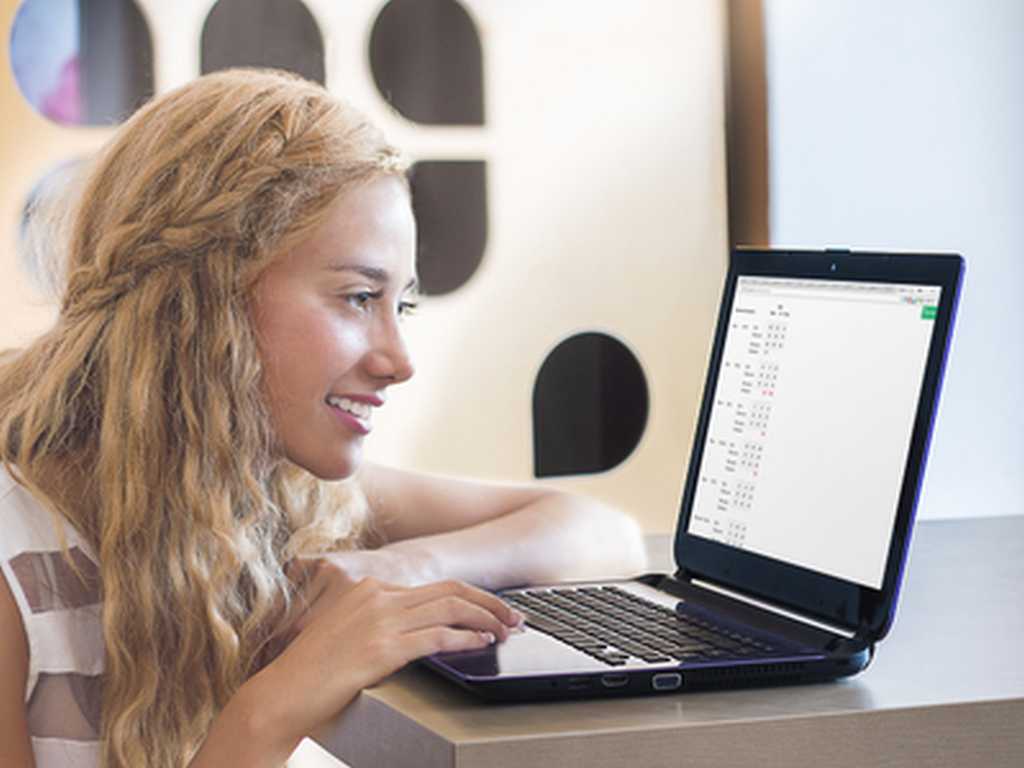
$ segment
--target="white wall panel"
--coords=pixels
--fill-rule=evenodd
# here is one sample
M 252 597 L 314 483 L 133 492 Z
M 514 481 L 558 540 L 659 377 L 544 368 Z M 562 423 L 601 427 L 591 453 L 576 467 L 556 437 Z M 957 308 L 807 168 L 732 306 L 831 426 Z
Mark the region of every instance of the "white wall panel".
M 766 0 L 765 11 L 769 116 L 770 220 L 774 244 L 958 251 L 967 259 L 967 275 L 919 511 L 925 517 L 976 516 L 1024 512 L 1024 409 L 1020 408 L 1024 366 L 1024 315 L 1019 311 L 1024 283 L 1024 97 L 1024 4 L 1013 0 L 924 0 L 841 2 Z

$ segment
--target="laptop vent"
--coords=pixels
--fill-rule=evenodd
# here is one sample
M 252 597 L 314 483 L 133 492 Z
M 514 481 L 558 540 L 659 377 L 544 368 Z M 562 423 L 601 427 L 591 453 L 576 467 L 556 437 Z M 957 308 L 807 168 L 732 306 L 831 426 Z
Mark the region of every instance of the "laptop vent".
M 796 662 L 741 665 L 730 667 L 699 669 L 689 669 L 685 671 L 686 684 L 688 688 L 710 685 L 721 687 L 733 684 L 746 686 L 760 682 L 767 685 L 774 685 L 799 682 L 804 679 L 804 664 Z

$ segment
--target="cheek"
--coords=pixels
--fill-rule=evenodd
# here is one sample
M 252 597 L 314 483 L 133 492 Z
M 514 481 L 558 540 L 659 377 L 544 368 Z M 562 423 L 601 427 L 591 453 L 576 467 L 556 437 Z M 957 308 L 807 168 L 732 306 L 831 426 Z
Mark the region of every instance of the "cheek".
M 304 346 L 304 353 L 308 358 L 305 363 L 316 371 L 318 378 L 325 378 L 331 380 L 343 374 L 354 365 L 359 358 L 362 345 L 360 336 L 354 329 L 336 322 L 331 324 L 310 328 L 308 339 Z
M 291 313 L 287 320 L 276 326 L 267 338 L 269 348 L 265 350 L 265 363 L 276 396 L 288 399 L 314 391 L 319 392 L 354 364 L 360 355 L 361 340 L 357 329 L 326 312 L 311 311 L 303 313 Z

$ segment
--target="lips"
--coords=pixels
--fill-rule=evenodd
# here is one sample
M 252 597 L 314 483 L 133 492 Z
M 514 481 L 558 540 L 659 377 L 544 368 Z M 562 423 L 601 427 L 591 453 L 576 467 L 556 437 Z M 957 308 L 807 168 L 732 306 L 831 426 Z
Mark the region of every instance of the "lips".
M 326 398 L 326 402 L 339 419 L 351 429 L 362 435 L 368 434 L 372 428 L 372 408 L 383 402 L 379 399 L 366 396 L 345 396 L 331 395 Z

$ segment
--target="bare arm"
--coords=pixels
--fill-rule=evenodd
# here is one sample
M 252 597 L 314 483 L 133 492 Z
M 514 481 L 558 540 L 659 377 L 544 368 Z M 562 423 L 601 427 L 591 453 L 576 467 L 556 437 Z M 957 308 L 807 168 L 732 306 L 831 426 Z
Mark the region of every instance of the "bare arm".
M 29 651 L 23 623 L 14 598 L 4 576 L 0 572 L 0 765 L 16 768 L 35 768 L 28 728 L 24 698 L 29 666 Z
M 533 486 L 501 486 L 418 474 L 367 464 L 360 473 L 381 539 L 381 555 L 399 554 L 406 570 L 405 582 L 418 583 L 456 578 L 489 589 L 522 584 L 637 575 L 647 566 L 641 529 L 631 517 L 591 499 Z M 360 553 L 342 554 L 350 560 L 361 557 Z
M 295 602 L 299 612 L 286 631 L 289 642 L 280 656 L 243 685 L 214 722 L 204 744 L 189 768 L 211 768 L 227 765 L 243 765 L 255 768 L 280 768 L 300 741 L 342 711 L 359 692 L 417 658 L 441 651 L 477 650 L 505 639 L 522 618 L 495 596 L 460 582 L 446 581 L 415 588 L 386 584 L 369 577 L 354 582 L 345 571 L 326 560 L 306 560 L 291 567 L 289 575 L 298 581 L 304 599 Z
M 341 710 L 366 686 L 374 683 L 415 658 L 442 650 L 476 649 L 505 638 L 517 620 L 511 609 L 495 597 L 465 585 L 448 582 L 415 589 L 392 587 L 367 579 L 354 584 L 343 572 L 322 561 L 310 561 L 314 574 L 306 586 L 308 608 L 293 628 L 294 640 L 279 658 L 244 684 L 214 721 L 201 750 L 190 763 L 190 768 L 219 768 L 226 765 L 243 765 L 249 768 L 281 768 L 302 739 Z M 24 694 L 29 668 L 29 649 L 20 614 L 4 576 L 0 573 L 0 765 L 4 768 L 35 768 L 27 722 Z

